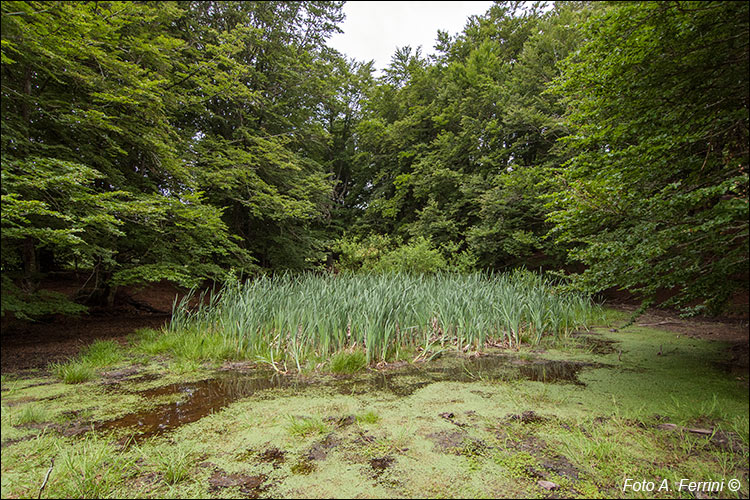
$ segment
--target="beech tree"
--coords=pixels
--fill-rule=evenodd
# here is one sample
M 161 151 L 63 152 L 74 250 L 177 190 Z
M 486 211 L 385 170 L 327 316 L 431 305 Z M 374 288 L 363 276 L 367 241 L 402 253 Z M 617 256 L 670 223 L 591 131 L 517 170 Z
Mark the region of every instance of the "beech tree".
M 555 170 L 560 183 L 551 201 L 550 221 L 554 222 L 557 242 L 576 245 L 570 256 L 587 265 L 579 280 L 590 290 L 619 287 L 653 297 L 658 289 L 673 289 L 677 294 L 670 303 L 718 312 L 733 292 L 748 288 L 748 133 L 749 73 L 748 4 L 743 2 L 646 2 L 616 4 L 584 25 L 586 43 L 568 59 L 554 87 L 569 107 L 568 120 L 573 132 L 564 139 L 572 159 Z

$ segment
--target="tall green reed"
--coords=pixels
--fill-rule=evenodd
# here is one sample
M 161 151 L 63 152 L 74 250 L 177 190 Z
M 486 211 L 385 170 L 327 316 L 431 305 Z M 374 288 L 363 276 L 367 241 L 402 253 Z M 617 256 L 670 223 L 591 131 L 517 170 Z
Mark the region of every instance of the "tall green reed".
M 202 293 L 197 299 L 191 294 L 174 303 L 172 320 L 168 329 L 174 332 L 201 332 L 221 335 L 226 347 L 242 357 L 253 357 L 273 364 L 290 361 L 299 371 L 304 360 L 310 356 L 324 358 L 345 349 L 364 349 L 368 363 L 387 360 L 401 350 L 411 348 L 426 351 L 437 348 L 480 349 L 488 343 L 500 343 L 517 348 L 525 338 L 536 344 L 546 336 L 566 337 L 572 331 L 590 324 L 602 312 L 588 297 L 567 291 L 557 282 L 542 275 L 523 270 L 502 274 L 487 273 L 418 275 L 404 274 L 285 274 L 265 276 L 243 283 L 236 281 L 226 283 L 222 289 Z

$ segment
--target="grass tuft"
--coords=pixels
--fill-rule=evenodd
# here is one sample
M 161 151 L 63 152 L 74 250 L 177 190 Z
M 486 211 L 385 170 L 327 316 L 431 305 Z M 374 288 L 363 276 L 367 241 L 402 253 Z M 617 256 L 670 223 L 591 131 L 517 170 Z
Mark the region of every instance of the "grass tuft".
M 158 451 L 154 458 L 157 468 L 163 475 L 164 481 L 169 484 L 173 485 L 189 477 L 194 460 L 193 454 L 191 450 L 183 449 L 178 447 L 174 447 L 164 451 Z
M 58 378 L 66 384 L 76 384 L 86 382 L 92 379 L 96 376 L 96 372 L 94 368 L 90 363 L 83 361 L 74 361 L 76 360 L 65 363 L 54 363 L 50 365 L 50 369 L 54 374 Z
M 370 410 L 362 414 L 356 415 L 356 422 L 360 424 L 373 424 L 377 423 L 380 419 L 379 415 L 374 412 Z
M 335 354 L 330 361 L 330 371 L 334 373 L 344 373 L 348 374 L 355 373 L 364 369 L 367 367 L 367 359 L 365 353 L 359 350 L 354 351 L 342 351 Z
M 127 485 L 126 476 L 134 467 L 134 461 L 126 456 L 122 451 L 118 452 L 115 445 L 93 435 L 81 441 L 74 447 L 60 450 L 58 459 L 55 466 L 55 480 L 50 482 L 47 495 L 53 498 L 98 498 L 121 497 Z
M 300 437 L 306 437 L 314 435 L 326 433 L 330 428 L 318 417 L 297 417 L 289 415 L 288 418 L 287 430 L 290 435 Z
M 94 367 L 106 367 L 118 363 L 124 359 L 120 345 L 111 340 L 97 340 L 82 350 L 80 357 L 81 362 L 85 362 Z
M 50 420 L 50 412 L 46 407 L 34 404 L 29 404 L 20 409 L 13 417 L 13 425 L 23 425 L 29 423 L 38 423 Z

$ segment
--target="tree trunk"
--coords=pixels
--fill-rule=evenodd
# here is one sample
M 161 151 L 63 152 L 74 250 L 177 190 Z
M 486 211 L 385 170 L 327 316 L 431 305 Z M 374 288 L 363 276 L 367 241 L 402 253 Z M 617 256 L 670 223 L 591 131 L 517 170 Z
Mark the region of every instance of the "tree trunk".
M 23 257 L 25 278 L 29 278 L 38 272 L 38 262 L 36 257 L 35 238 L 28 236 L 24 239 L 23 246 Z

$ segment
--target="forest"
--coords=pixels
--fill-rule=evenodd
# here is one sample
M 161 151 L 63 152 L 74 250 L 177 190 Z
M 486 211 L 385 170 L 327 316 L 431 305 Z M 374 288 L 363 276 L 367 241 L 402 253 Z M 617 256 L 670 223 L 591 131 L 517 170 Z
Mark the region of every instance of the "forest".
M 586 294 L 612 289 L 630 290 L 649 304 L 660 290 L 671 291 L 669 303 L 689 313 L 720 313 L 731 297 L 748 291 L 748 6 L 741 2 L 562 2 L 551 5 L 499 1 L 482 16 L 473 16 L 460 34 L 437 33 L 437 55 L 425 57 L 419 47 L 401 47 L 379 76 L 371 63 L 351 60 L 325 44 L 343 18 L 342 2 L 4 2 L 2 7 L 2 313 L 28 319 L 52 313 L 74 314 L 111 300 L 118 286 L 168 280 L 186 287 L 283 271 L 504 271 L 519 268 L 556 272 Z M 72 299 L 38 288 L 46 274 L 73 270 L 86 275 L 86 286 Z
M 436 31 L 433 47 L 399 46 L 384 69 L 332 49 L 332 37 L 343 30 L 346 3 L 330 1 L 2 1 L 1 233 L 0 498 L 748 498 L 750 443 L 749 291 L 750 1 L 552 2 L 498 1 L 455 33 Z

